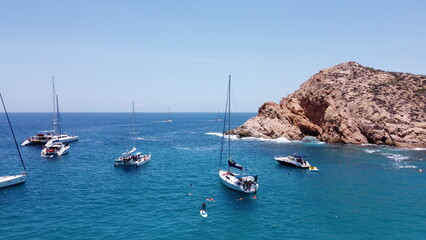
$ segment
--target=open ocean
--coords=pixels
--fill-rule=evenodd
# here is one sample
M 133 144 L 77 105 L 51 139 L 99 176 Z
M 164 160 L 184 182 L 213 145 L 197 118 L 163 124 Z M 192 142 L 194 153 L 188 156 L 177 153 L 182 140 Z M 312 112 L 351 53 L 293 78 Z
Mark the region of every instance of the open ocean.
M 223 122 L 211 121 L 217 117 L 217 113 L 172 113 L 173 123 L 161 122 L 167 117 L 168 113 L 136 113 L 136 129 L 140 132 L 137 136 L 128 134 L 133 130 L 131 113 L 62 113 L 63 127 L 66 133 L 79 135 L 80 141 L 71 143 L 70 152 L 62 157 L 52 158 L 40 158 L 41 146 L 30 146 L 20 147 L 30 176 L 25 184 L 0 190 L 0 239 L 7 239 L 367 239 L 426 239 L 426 149 L 411 150 L 371 145 L 354 145 L 328 144 L 315 141 L 305 142 L 300 141 L 247 139 L 232 141 L 233 159 L 247 168 L 250 173 L 259 175 L 259 190 L 256 199 L 251 199 L 248 195 L 226 188 L 220 181 L 217 173 L 218 169 Z M 22 169 L 4 113 L 0 117 L 0 175 L 18 174 Z M 11 113 L 10 117 L 19 143 L 38 131 L 51 129 L 51 113 Z M 138 168 L 122 168 L 113 166 L 114 159 L 133 147 L 132 137 L 136 137 L 136 146 L 144 152 L 152 152 L 152 161 Z M 319 169 L 318 173 L 279 165 L 272 157 L 279 155 L 287 155 L 297 153 L 308 156 L 307 160 Z M 240 125 L 256 113 L 232 113 L 232 127 Z M 202 219 L 199 214 L 200 204 L 211 195 L 216 201 L 207 202 L 208 218 Z

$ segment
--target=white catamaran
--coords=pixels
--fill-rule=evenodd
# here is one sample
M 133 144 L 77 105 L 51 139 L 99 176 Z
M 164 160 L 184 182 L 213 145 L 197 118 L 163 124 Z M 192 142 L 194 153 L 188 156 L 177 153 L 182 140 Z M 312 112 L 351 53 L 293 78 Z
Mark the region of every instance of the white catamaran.
M 53 130 L 43 131 L 39 132 L 35 135 L 30 137 L 24 141 L 21 145 L 23 146 L 33 144 L 39 144 L 50 145 L 49 141 L 56 141 L 58 140 L 66 143 L 78 140 L 78 136 L 73 136 L 62 133 L 61 121 L 59 111 L 58 100 L 55 88 L 54 77 L 53 78 L 53 113 L 52 122 Z
M 19 147 L 16 141 L 15 135 L 5 106 L 1 93 L 0 96 L 2 103 L 8 122 L 10 128 L 12 133 L 13 137 L 22 165 L 24 169 L 23 173 L 18 175 L 4 176 L 0 176 L 0 188 L 3 188 L 23 183 L 26 181 L 26 175 L 27 177 L 25 165 L 21 155 Z
M 229 188 L 246 193 L 256 193 L 258 188 L 257 176 L 246 174 L 242 174 L 243 169 L 244 170 L 243 166 L 238 164 L 231 159 L 231 148 L 230 129 L 231 131 L 230 122 L 230 104 L 231 98 L 230 94 L 231 82 L 231 76 L 229 76 L 228 89 L 224 121 L 223 131 L 224 133 L 222 138 L 220 159 L 219 168 L 222 162 L 225 138 L 226 121 L 228 124 L 228 162 L 228 170 L 219 170 L 219 176 L 222 183 Z M 231 168 L 235 168 L 241 170 L 241 173 L 235 173 L 231 171 Z
M 135 145 L 135 138 L 133 138 L 133 144 L 134 144 L 133 148 L 129 151 L 124 152 L 120 158 L 115 159 L 114 165 L 115 167 L 120 166 L 135 166 L 137 167 L 144 164 L 148 163 L 151 159 L 151 153 L 146 154 L 142 154 L 141 152 L 134 153 L 138 150 L 137 149 Z M 133 123 L 134 131 L 130 133 L 135 135 L 136 131 L 135 124 L 134 105 L 134 101 L 132 105 L 133 107 Z

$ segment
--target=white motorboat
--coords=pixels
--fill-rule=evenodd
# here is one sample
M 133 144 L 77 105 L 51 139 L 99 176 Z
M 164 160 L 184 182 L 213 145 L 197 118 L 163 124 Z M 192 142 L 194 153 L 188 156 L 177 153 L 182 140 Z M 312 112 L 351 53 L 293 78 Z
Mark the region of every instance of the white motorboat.
M 133 148 L 129 151 L 124 152 L 121 157 L 115 159 L 114 165 L 115 167 L 120 166 L 135 166 L 137 167 L 144 164 L 148 163 L 151 159 L 151 153 L 145 154 L 143 154 L 140 152 L 135 153 L 137 149 L 135 145 L 135 139 L 133 136 Z M 132 134 L 137 134 L 135 124 L 134 103 L 135 102 L 132 102 L 133 110 L 133 132 L 130 133 Z
M 25 183 L 27 174 L 26 174 L 26 168 L 20 152 L 19 146 L 18 146 L 14 132 L 11 124 L 10 121 L 5 105 L 1 93 L 0 96 L 2 103 L 8 122 L 10 129 L 12 133 L 15 144 L 16 147 L 24 170 L 25 170 L 22 174 L 18 175 L 4 176 L 0 176 L 0 188 L 3 188 L 23 183 Z
M 239 165 L 231 159 L 231 144 L 230 133 L 228 133 L 228 149 L 228 171 L 219 170 L 219 176 L 221 181 L 225 186 L 234 190 L 246 193 L 256 193 L 258 189 L 259 185 L 257 181 L 257 176 L 251 175 L 249 174 L 235 173 L 231 171 L 231 168 L 235 168 L 241 170 L 241 173 L 244 169 L 243 166 Z M 229 76 L 228 88 L 227 101 L 227 105 L 225 111 L 224 126 L 223 130 L 225 133 L 226 121 L 228 124 L 228 132 L 230 131 L 230 109 L 231 91 L 230 92 L 231 85 L 231 76 Z M 223 149 L 225 138 L 225 134 L 223 134 L 222 141 L 221 153 L 220 158 L 220 164 L 223 157 Z
M 54 142 L 50 142 L 49 145 L 45 145 L 42 150 L 41 153 L 42 156 L 45 157 L 61 156 L 69 152 L 70 147 L 68 143 L 64 143 L 60 141 L 52 141 Z
M 295 152 L 295 154 L 283 157 L 275 157 L 274 159 L 283 165 L 301 168 L 307 168 L 311 167 L 311 166 L 308 161 L 302 159 L 306 156 L 298 155 Z
M 21 145 L 24 146 L 31 144 L 38 144 L 51 145 L 51 142 L 48 141 L 54 141 L 58 140 L 65 143 L 79 140 L 78 139 L 78 136 L 71 136 L 64 133 L 62 131 L 61 117 L 60 117 L 58 101 L 58 96 L 56 93 L 54 79 L 53 80 L 53 115 L 52 120 L 53 130 L 45 131 L 40 132 L 35 135 L 30 137 L 24 141 Z

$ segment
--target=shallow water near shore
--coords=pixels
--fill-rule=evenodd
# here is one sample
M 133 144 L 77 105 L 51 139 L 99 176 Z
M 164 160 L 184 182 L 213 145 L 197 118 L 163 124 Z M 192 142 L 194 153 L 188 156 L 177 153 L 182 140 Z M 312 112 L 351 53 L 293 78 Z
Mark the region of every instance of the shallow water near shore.
M 94 239 L 124 238 L 131 239 L 230 239 L 417 239 L 424 239 L 426 222 L 426 173 L 418 170 L 426 170 L 426 149 L 400 149 L 370 145 L 352 145 L 328 144 L 315 141 L 300 141 L 249 139 L 232 139 L 232 158 L 260 178 L 257 199 L 231 190 L 222 185 L 217 175 L 223 122 L 211 121 L 217 117 L 217 113 L 172 113 L 173 123 L 162 122 L 168 113 L 136 113 L 136 128 L 139 134 L 133 135 L 128 133 L 134 130 L 130 113 L 63 113 L 62 117 L 65 133 L 80 135 L 80 140 L 71 144 L 70 152 L 62 157 L 52 158 L 40 158 L 41 146 L 20 147 L 30 176 L 25 184 L 0 190 L 0 232 L 3 239 L 63 239 L 67 238 Z M 10 117 L 19 142 L 40 130 L 50 130 L 50 113 L 11 113 Z M 0 165 L 0 175 L 16 174 L 22 171 L 4 114 L 0 118 Z M 152 162 L 138 168 L 113 168 L 114 158 L 133 147 L 132 137 L 141 152 L 152 152 Z M 318 173 L 279 165 L 272 157 L 294 153 L 304 154 L 311 164 L 319 169 Z M 239 126 L 256 113 L 237 113 L 232 115 L 232 127 Z M 215 200 L 207 203 L 208 218 L 202 219 L 198 213 L 201 203 L 212 196 Z

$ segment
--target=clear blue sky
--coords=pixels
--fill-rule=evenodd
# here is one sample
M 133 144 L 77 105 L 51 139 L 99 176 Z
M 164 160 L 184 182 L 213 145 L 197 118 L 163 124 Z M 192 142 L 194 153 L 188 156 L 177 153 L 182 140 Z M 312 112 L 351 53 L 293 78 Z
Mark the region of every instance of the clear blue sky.
M 50 111 L 51 97 L 51 76 L 55 75 L 57 90 L 60 96 L 60 107 L 63 112 L 127 112 L 131 110 L 131 101 L 135 100 L 137 112 L 167 112 L 169 104 L 173 112 L 215 112 L 224 106 L 228 74 L 233 76 L 233 110 L 238 111 L 255 112 L 262 103 L 268 101 L 277 102 L 294 91 L 311 76 L 320 70 L 346 61 L 356 61 L 363 65 L 385 70 L 426 74 L 426 1 L 307 1 L 211 0 L 83 1 L 5 1 L 0 1 L 0 89 L 11 112 L 37 112 Z

